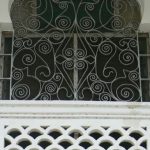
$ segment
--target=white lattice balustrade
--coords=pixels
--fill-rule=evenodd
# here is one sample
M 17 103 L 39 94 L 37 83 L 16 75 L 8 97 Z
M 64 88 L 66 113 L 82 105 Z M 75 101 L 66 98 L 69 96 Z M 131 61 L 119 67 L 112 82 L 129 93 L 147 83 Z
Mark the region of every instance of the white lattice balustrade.
M 150 148 L 149 144 L 150 136 L 150 105 L 147 103 L 138 104 L 140 103 L 103 103 L 85 102 L 87 103 L 79 102 L 41 102 L 37 103 L 33 102 L 20 102 L 14 101 L 16 102 L 0 102 L 0 150 L 149 150 Z

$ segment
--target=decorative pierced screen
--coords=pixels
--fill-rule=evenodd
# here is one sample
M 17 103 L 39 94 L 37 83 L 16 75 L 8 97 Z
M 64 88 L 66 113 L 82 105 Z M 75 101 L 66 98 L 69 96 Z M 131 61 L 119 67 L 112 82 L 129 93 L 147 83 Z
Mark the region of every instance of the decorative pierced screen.
M 12 76 L 12 99 L 23 100 L 89 100 L 112 101 L 141 101 L 141 93 L 139 75 L 139 68 L 137 34 L 136 34 L 140 21 L 140 9 L 138 3 L 133 0 L 93 0 L 89 1 L 83 0 L 14 0 L 11 10 L 11 14 L 14 30 L 13 59 Z
M 147 150 L 147 137 L 146 135 L 147 129 L 145 128 L 119 127 L 113 128 L 115 127 L 89 126 L 35 126 L 15 126 L 11 125 L 5 127 L 5 149 L 3 150 Z

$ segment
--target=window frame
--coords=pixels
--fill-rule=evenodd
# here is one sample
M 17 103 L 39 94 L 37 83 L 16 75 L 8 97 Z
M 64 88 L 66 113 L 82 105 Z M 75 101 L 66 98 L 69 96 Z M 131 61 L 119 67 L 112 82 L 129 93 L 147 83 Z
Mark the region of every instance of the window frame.
M 11 91 L 11 75 L 12 53 L 12 44 L 11 42 L 10 50 L 5 48 L 6 40 L 7 38 L 11 38 L 11 41 L 12 43 L 13 33 L 12 31 L 1 31 L 0 34 L 0 56 L 2 59 L 2 63 L 0 64 L 2 67 L 1 71 L 2 71 L 0 79 L 1 83 L 0 91 L 1 95 L 0 93 L 1 98 L 0 99 L 5 100 L 9 99 L 10 101 Z M 9 72 L 6 70 L 6 75 L 7 73 L 6 77 L 4 74 L 6 66 L 7 68 L 8 63 L 9 63 Z M 9 62 L 8 61 L 8 60 L 3 60 L 6 58 L 8 59 L 9 56 L 9 61 Z M 5 52 L 6 51 L 8 52 Z

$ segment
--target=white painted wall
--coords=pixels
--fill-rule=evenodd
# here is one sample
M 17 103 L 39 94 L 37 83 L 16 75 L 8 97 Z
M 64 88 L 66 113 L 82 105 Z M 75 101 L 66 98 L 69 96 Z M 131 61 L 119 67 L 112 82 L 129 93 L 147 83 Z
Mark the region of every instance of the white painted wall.
M 139 2 L 142 6 L 142 10 L 144 8 L 143 15 L 142 21 L 140 29 L 141 31 L 148 32 L 146 31 L 150 32 L 150 0 L 138 0 Z M 11 23 L 10 17 L 9 14 L 10 5 L 13 0 L 0 0 L 0 23 Z M 143 3 L 144 1 L 144 4 Z M 143 6 L 144 5 L 144 7 Z
M 146 31 L 150 32 L 150 0 L 143 0 L 144 2 L 144 9 L 142 21 L 140 29 L 142 31 Z
M 9 4 L 9 0 L 0 0 L 0 23 L 10 23 L 9 9 L 9 5 L 7 4 Z
M 11 0 L 0 0 L 0 31 L 1 29 L 4 30 L 12 30 L 11 19 L 10 20 L 9 9 L 9 5 L 10 7 L 9 2 Z

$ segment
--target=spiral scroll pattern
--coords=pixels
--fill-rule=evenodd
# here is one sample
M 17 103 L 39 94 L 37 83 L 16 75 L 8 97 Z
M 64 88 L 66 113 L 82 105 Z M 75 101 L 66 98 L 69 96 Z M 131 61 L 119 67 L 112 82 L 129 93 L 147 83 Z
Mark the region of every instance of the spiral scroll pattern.
M 16 32 L 15 30 L 15 35 L 18 37 L 24 37 L 27 33 L 27 31 L 24 27 L 20 27 Z
M 51 52 L 52 48 L 50 44 L 50 43 L 47 42 L 47 41 L 43 41 L 39 43 L 38 48 L 40 53 L 45 54 L 49 54 Z
M 59 4 L 59 8 L 63 9 L 67 9 L 68 7 L 68 6 L 67 2 L 60 2 Z
M 73 49 L 69 48 L 68 49 L 64 49 L 63 54 L 66 58 L 72 58 L 74 56 L 74 52 Z
M 21 80 L 23 77 L 23 72 L 20 70 L 14 70 L 12 74 L 13 79 L 16 80 Z
M 52 82 L 48 82 L 50 83 L 47 83 L 45 87 L 45 91 L 48 93 L 53 94 L 57 92 L 57 87 L 56 83 Z
M 25 54 L 22 59 L 23 64 L 25 65 L 29 65 L 33 64 L 35 60 L 34 55 L 30 54 Z
M 76 53 L 76 57 L 79 59 L 84 58 L 86 55 L 86 51 L 82 49 L 78 49 Z
M 112 28 L 117 29 L 122 29 L 124 26 L 124 20 L 121 18 L 117 16 L 113 19 L 112 24 Z
M 14 41 L 14 46 L 19 48 L 19 47 L 23 46 L 23 42 L 21 38 L 20 40 L 19 38 Z
M 27 21 L 27 25 L 31 30 L 35 30 L 39 29 L 40 25 L 40 22 L 38 18 L 32 16 L 30 17 L 29 17 Z
M 136 97 L 136 93 L 138 93 L 137 89 L 132 85 L 130 85 L 126 84 L 126 85 L 123 84 L 119 86 L 116 91 L 117 92 L 117 96 L 118 100 L 125 101 L 133 101 L 134 98 L 135 102 L 137 100 L 139 99 L 135 99 L 138 97 Z
M 69 70 L 73 69 L 74 65 L 74 64 L 73 60 L 68 60 L 64 62 L 64 67 L 68 70 Z
M 96 81 L 98 79 L 96 75 L 97 74 L 92 73 L 89 75 L 89 79 L 92 81 Z
M 134 63 L 134 59 L 135 59 L 134 53 L 131 52 L 133 51 L 129 51 L 127 50 L 120 53 L 120 62 L 125 65 L 129 65 L 133 63 Z
M 103 83 L 99 82 L 94 82 L 91 87 L 93 92 L 98 93 L 102 93 L 104 91 L 104 87 Z
M 88 17 L 85 17 L 81 18 L 81 19 L 79 23 L 80 27 L 84 30 L 89 30 L 93 28 L 94 28 L 95 23 L 94 20 Z
M 69 17 L 65 16 L 60 16 L 62 17 L 58 17 L 56 20 L 56 24 L 58 28 L 65 30 L 69 29 L 71 26 L 71 21 Z
M 100 95 L 100 99 L 99 97 L 100 101 L 111 101 L 111 97 L 109 93 L 103 92 L 105 93 L 101 93 Z
M 29 98 L 30 94 L 30 89 L 28 85 L 23 84 L 19 84 L 13 88 L 12 93 L 12 97 L 17 100 L 25 100 L 23 99 L 27 100 Z
M 99 50 L 103 55 L 109 55 L 113 52 L 114 46 L 112 43 L 108 42 L 104 42 L 100 45 Z
M 138 72 L 130 72 L 129 75 L 129 79 L 133 81 L 139 80 L 139 76 Z
M 89 9 L 87 10 L 92 11 L 94 9 L 94 5 L 92 4 L 87 4 L 86 9 Z
M 86 66 L 86 62 L 82 60 L 78 60 L 77 63 L 76 68 L 77 66 L 77 69 L 81 70 L 85 68 Z

